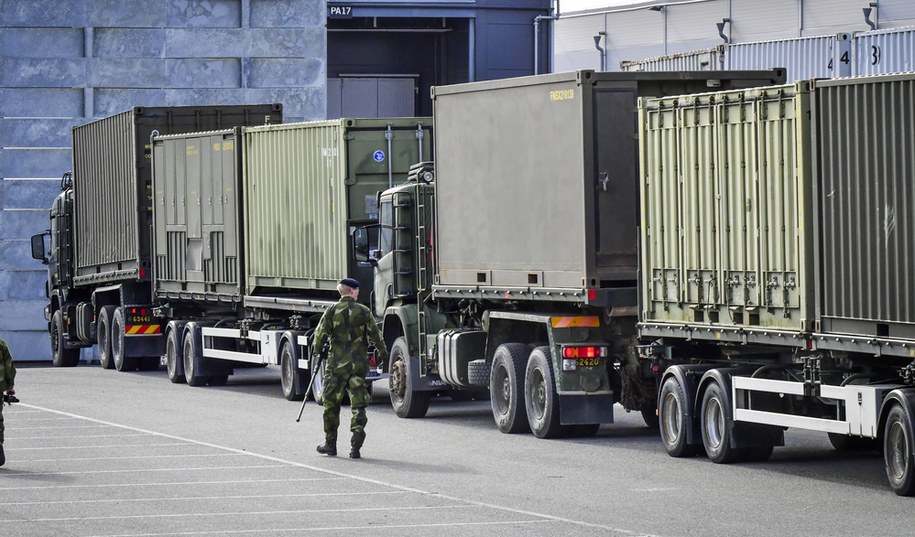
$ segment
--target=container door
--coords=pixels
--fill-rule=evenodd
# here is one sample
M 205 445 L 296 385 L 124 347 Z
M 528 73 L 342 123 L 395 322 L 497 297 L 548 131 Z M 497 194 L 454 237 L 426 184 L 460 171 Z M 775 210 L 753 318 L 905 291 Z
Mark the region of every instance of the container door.
M 637 134 L 636 91 L 634 87 L 597 89 L 594 93 L 594 134 L 593 141 L 594 167 L 593 187 L 596 209 L 596 266 L 602 279 L 613 280 L 635 280 L 637 264 L 637 208 L 638 204 L 637 163 Z

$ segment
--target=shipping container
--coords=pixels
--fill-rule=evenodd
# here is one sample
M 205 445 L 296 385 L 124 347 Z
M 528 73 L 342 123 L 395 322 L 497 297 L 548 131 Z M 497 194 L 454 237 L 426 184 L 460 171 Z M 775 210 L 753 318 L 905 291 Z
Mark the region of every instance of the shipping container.
M 246 106 L 178 107 L 136 107 L 131 110 L 73 128 L 73 181 L 75 212 L 75 285 L 135 280 L 148 281 L 151 266 L 150 249 L 150 231 L 152 208 L 150 135 L 155 131 L 162 135 L 213 130 L 242 125 L 282 123 L 282 106 L 277 104 Z
M 241 207 L 240 130 L 233 129 L 203 133 L 155 137 L 152 142 L 155 246 L 155 270 L 153 288 L 157 297 L 238 302 L 242 294 L 240 275 L 241 251 L 241 227 L 239 213 Z
M 840 34 L 767 41 L 729 44 L 725 47 L 726 64 L 728 69 L 761 69 L 778 67 L 787 68 L 788 83 L 815 78 L 831 78 L 849 76 L 853 73 L 852 36 L 849 32 Z
M 620 62 L 620 70 L 625 72 L 638 71 L 699 71 L 720 70 L 724 68 L 725 54 L 725 45 L 721 45 L 711 48 L 677 53 L 648 59 Z
M 285 295 L 303 290 L 334 291 L 340 278 L 349 275 L 363 282 L 363 296 L 368 298 L 371 282 L 371 267 L 353 264 L 347 240 L 352 228 L 377 222 L 376 193 L 403 179 L 413 163 L 432 157 L 431 118 L 350 119 L 269 126 L 245 129 L 243 159 L 245 274 L 245 288 L 248 295 Z
M 915 229 L 915 198 L 912 181 L 915 170 L 915 121 L 915 73 L 817 82 L 815 116 L 817 137 L 815 167 L 818 184 L 817 200 L 821 213 L 819 253 L 822 265 L 820 303 L 820 332 L 892 338 L 915 339 L 915 259 L 912 246 Z M 824 338 L 819 345 L 827 346 L 836 339 Z M 896 348 L 895 352 L 910 353 L 904 348 Z
M 855 33 L 855 75 L 866 75 L 910 72 L 915 70 L 915 27 L 906 27 Z
M 641 104 L 642 145 L 641 182 L 642 224 L 641 321 L 661 322 L 804 331 L 811 328 L 814 315 L 813 292 L 812 178 L 809 157 L 810 99 L 809 84 L 643 100 Z
M 434 88 L 435 124 L 449 126 L 436 135 L 436 198 L 448 201 L 437 205 L 436 237 L 437 293 L 445 286 L 511 287 L 537 290 L 555 300 L 548 290 L 620 287 L 635 283 L 637 267 L 638 167 L 636 104 L 638 96 L 695 93 L 713 88 L 751 87 L 783 81 L 783 71 L 706 73 L 602 73 L 578 72 Z

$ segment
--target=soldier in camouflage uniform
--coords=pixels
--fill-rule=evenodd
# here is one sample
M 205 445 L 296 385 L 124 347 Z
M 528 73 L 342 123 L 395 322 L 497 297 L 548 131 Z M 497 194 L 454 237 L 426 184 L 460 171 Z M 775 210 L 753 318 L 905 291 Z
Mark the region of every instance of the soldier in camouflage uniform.
M 11 395 L 15 395 L 14 382 L 16 372 L 9 349 L 4 341 L 0 338 L 0 394 L 5 393 Z M 4 402 L 0 401 L 0 467 L 5 463 L 5 455 L 3 450 L 4 434 L 4 427 L 2 411 Z
M 352 411 L 351 429 L 352 433 L 350 458 L 361 458 L 360 450 L 365 439 L 365 426 L 367 422 L 366 407 L 370 401 L 365 378 L 370 366 L 367 354 L 368 343 L 372 343 L 383 360 L 387 360 L 387 351 L 370 309 L 356 301 L 359 291 L 359 282 L 348 277 L 340 281 L 337 288 L 341 296 L 340 302 L 325 311 L 314 335 L 315 349 L 322 348 L 325 338 L 330 338 L 330 347 L 324 370 L 324 423 L 325 443 L 316 447 L 319 453 L 336 457 L 337 430 L 340 422 L 340 408 L 345 391 L 349 394 Z

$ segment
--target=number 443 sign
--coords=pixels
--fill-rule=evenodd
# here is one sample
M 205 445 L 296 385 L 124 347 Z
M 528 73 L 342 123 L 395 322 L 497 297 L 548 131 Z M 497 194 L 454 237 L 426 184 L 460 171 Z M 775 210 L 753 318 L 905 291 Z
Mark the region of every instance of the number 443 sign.
M 352 18 L 352 6 L 342 5 L 328 5 L 328 18 Z

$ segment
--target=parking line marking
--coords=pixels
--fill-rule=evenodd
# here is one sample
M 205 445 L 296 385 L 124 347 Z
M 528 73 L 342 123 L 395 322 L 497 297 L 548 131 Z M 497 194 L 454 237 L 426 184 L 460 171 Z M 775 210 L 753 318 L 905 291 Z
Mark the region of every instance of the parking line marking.
M 218 512 L 208 513 L 177 513 L 155 514 L 123 515 L 87 517 L 34 518 L 18 519 L 0 519 L 0 524 L 14 523 L 55 522 L 78 522 L 112 520 L 139 519 L 199 518 L 212 517 L 241 516 L 286 515 L 318 514 L 327 513 L 352 513 L 375 512 L 434 510 L 463 509 L 472 509 L 477 507 L 464 504 L 459 505 L 427 506 L 407 506 L 399 507 L 395 506 L 375 507 L 315 509 L 257 511 Z
M 127 473 L 162 472 L 177 472 L 200 471 L 225 470 L 255 469 L 272 468 L 287 468 L 288 466 L 284 464 L 267 464 L 263 465 L 233 466 L 223 466 L 201 467 L 183 468 L 179 467 L 173 468 L 154 468 L 138 469 L 104 470 L 71 471 L 55 472 L 31 472 L 20 474 L 3 475 L 4 477 L 13 478 L 21 477 L 28 478 L 35 476 L 56 475 L 102 474 Z
M 108 438 L 115 437 L 119 438 L 124 437 L 140 437 L 151 436 L 148 434 L 114 434 L 110 435 L 63 435 L 45 436 L 23 437 L 18 437 L 14 435 L 6 435 L 6 441 L 13 440 L 17 441 L 20 440 L 44 440 L 64 438 Z
M 225 500 L 276 498 L 291 498 L 349 496 L 362 496 L 408 494 L 404 491 L 391 490 L 391 491 L 357 492 L 313 493 L 301 493 L 257 495 L 221 496 L 204 496 L 172 497 L 166 498 L 160 497 L 123 499 L 125 498 L 106 499 L 72 500 L 19 502 L 4 502 L 4 506 L 50 505 L 52 504 L 107 503 L 151 502 L 190 501 Z
M 8 487 L 0 488 L 0 491 L 25 490 L 73 489 L 78 488 L 107 488 L 130 487 L 159 486 L 198 485 L 223 484 L 262 483 L 311 482 L 322 481 L 343 480 L 345 477 L 333 477 L 305 478 L 265 479 L 237 480 L 203 481 L 181 482 L 133 483 L 100 484 L 94 485 L 57 485 L 26 487 Z
M 151 459 L 183 458 L 198 457 L 223 457 L 238 456 L 242 453 L 201 453 L 197 454 L 154 455 L 105 457 L 101 459 L 98 457 L 72 458 L 42 459 L 22 459 L 16 462 L 26 463 L 39 462 L 63 462 L 86 461 L 97 461 L 102 460 L 106 462 L 113 460 L 128 460 Z
M 576 520 L 563 517 L 503 506 L 436 493 L 374 479 L 332 470 L 271 456 L 206 442 L 114 423 L 79 415 L 32 405 L 22 405 L 27 407 L 72 417 L 79 418 L 104 426 L 115 427 L 140 433 L 150 434 L 212 448 L 235 454 L 248 456 L 279 463 L 284 463 L 290 466 L 307 469 L 317 472 L 389 488 L 426 495 L 431 495 L 440 498 L 488 508 L 518 515 L 532 516 L 544 521 L 562 522 L 578 526 L 599 529 L 616 532 L 625 535 L 643 537 L 654 537 L 640 533 L 605 525 Z M 351 529 L 371 529 L 376 526 L 368 527 Z M 124 537 L 135 537 L 129 534 Z
M 54 450 L 84 449 L 91 448 L 91 449 L 104 448 L 139 447 L 155 447 L 178 446 L 188 445 L 183 442 L 174 442 L 172 443 L 144 444 L 121 444 L 99 445 L 58 446 L 27 447 L 7 448 L 6 447 L 5 452 L 16 451 Z

